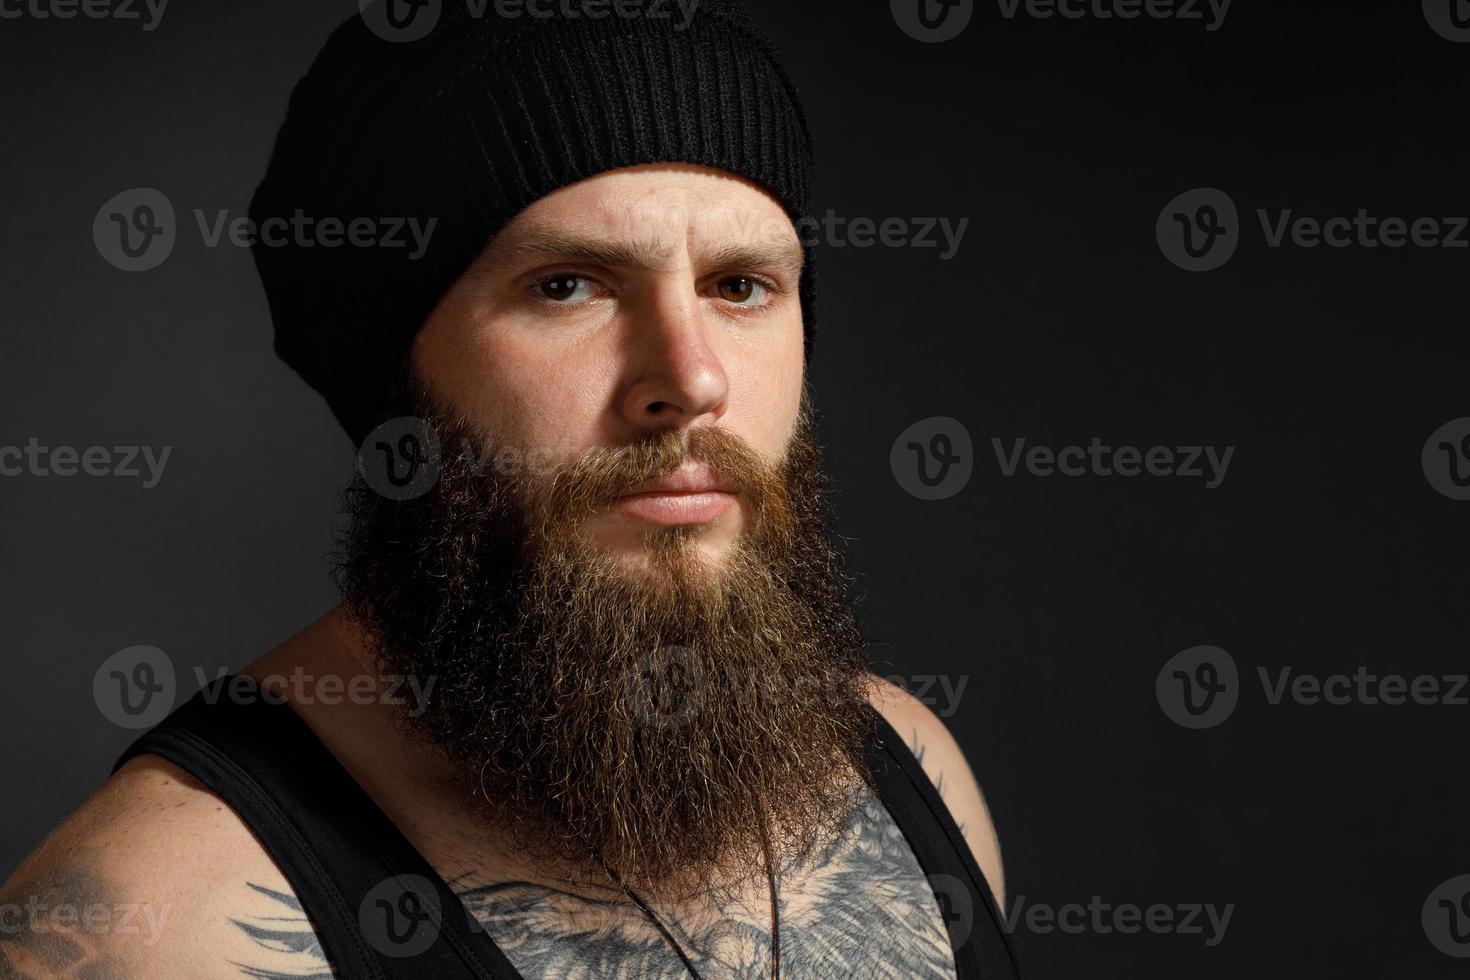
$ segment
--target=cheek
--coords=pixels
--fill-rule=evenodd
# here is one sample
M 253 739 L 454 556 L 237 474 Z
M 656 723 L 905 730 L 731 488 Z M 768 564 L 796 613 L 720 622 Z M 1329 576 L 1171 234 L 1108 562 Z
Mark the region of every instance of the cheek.
M 500 444 L 510 447 L 527 460 L 564 459 L 593 443 L 597 420 L 606 399 L 596 386 L 596 376 L 590 376 L 574 358 L 568 358 L 565 351 L 551 350 L 516 339 L 506 331 L 480 331 L 453 369 L 460 394 L 454 404 Z
M 594 443 L 595 423 L 602 406 L 596 380 L 564 348 L 538 344 L 534 333 L 508 329 L 506 311 L 494 309 L 473 295 L 453 296 L 427 322 L 416 341 L 414 355 L 417 372 L 439 399 L 488 437 L 493 453 L 505 453 L 508 461 L 536 466 L 576 455 L 577 448 Z
M 740 366 L 731 366 L 731 408 L 736 418 L 728 423 L 736 426 L 752 446 L 771 459 L 778 457 L 785 448 L 794 428 L 799 408 L 804 377 L 803 338 L 799 322 L 794 328 L 783 332 L 778 343 L 762 346 L 746 353 Z

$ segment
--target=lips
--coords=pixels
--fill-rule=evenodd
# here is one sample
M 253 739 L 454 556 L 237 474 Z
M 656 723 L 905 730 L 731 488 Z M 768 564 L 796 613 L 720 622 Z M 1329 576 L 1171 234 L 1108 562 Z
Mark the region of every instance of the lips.
M 625 517 L 647 523 L 665 526 L 708 523 L 729 512 L 736 504 L 736 491 L 733 485 L 704 465 L 684 466 L 673 472 L 643 483 L 616 499 L 612 505 L 613 510 Z

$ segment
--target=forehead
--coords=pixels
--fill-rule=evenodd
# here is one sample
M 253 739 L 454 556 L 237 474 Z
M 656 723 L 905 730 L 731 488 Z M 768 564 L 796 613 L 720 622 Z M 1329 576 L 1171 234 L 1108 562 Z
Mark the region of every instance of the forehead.
M 606 172 L 562 188 L 532 204 L 509 222 L 497 237 L 497 245 L 514 249 L 519 243 L 551 234 L 638 244 L 645 251 L 668 254 L 692 246 L 760 245 L 769 248 L 799 243 L 796 230 L 782 205 L 760 186 L 730 173 L 696 165 L 658 164 Z

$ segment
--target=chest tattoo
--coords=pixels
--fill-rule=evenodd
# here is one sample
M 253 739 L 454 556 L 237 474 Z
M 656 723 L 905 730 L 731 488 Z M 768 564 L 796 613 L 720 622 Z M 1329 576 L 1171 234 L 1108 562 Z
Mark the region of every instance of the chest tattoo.
M 865 795 L 852 810 L 846 833 L 782 873 L 779 883 L 782 973 L 792 977 L 852 980 L 935 980 L 955 977 L 953 956 L 934 893 L 891 815 L 870 795 Z M 627 897 L 595 897 L 528 882 L 506 881 L 459 891 L 464 905 L 527 980 L 605 980 L 609 978 L 680 980 L 689 976 L 677 954 L 651 921 Z M 732 901 L 693 912 L 672 911 L 653 905 L 658 917 L 704 979 L 763 980 L 771 975 L 769 908 Z

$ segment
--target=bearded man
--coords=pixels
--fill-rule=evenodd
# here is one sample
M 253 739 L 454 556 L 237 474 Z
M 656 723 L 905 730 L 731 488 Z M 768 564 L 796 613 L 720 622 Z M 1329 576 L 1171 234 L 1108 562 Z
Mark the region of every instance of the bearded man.
M 111 779 L 14 875 L 0 903 L 19 910 L 0 935 L 0 977 L 1013 978 L 1016 971 L 997 912 L 1002 876 L 996 836 L 976 781 L 944 726 L 910 695 L 871 676 L 831 523 L 806 371 L 815 331 L 812 250 L 797 232 L 809 210 L 811 147 L 798 96 L 766 40 L 737 3 L 707 1 L 685 23 L 624 3 L 619 17 L 513 16 L 451 4 L 422 37 L 373 6 L 337 30 L 297 89 L 251 213 L 280 356 L 322 394 L 361 450 L 338 572 L 344 603 L 275 650 L 200 694 L 128 750 Z M 422 256 L 354 232 L 355 221 L 397 217 L 433 229 Z M 60 908 L 131 907 L 157 930 L 90 929 Z M 350 236 L 336 247 L 263 232 L 335 217 Z

